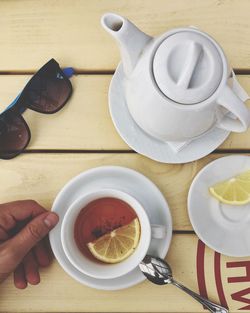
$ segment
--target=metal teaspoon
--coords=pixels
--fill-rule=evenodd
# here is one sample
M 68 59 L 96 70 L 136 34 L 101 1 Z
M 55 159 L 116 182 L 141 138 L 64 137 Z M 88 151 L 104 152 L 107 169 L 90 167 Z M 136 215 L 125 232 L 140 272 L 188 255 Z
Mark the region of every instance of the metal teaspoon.
M 149 256 L 151 255 L 147 255 L 139 265 L 140 269 L 147 279 L 155 284 L 162 285 L 168 284 L 172 284 L 179 288 L 191 296 L 208 309 L 211 313 L 228 313 L 227 309 L 206 299 L 179 283 L 173 279 L 171 267 L 163 260 L 157 257 Z

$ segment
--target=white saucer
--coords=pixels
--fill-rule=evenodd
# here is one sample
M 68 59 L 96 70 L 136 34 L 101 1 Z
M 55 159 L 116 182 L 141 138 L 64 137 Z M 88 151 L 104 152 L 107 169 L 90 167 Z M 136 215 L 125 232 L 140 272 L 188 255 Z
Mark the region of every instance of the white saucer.
M 126 102 L 124 95 L 124 89 L 123 85 L 124 79 L 124 74 L 122 64 L 119 64 L 112 79 L 109 90 L 109 107 L 111 116 L 114 124 L 118 132 L 123 139 L 133 150 L 154 160 L 165 163 L 187 163 L 202 158 L 210 153 L 223 143 L 228 136 L 230 132 L 214 127 L 213 129 L 194 140 L 178 152 L 174 152 L 167 142 L 161 141 L 149 135 L 138 126 L 130 114 Z
M 148 253 L 164 258 L 169 248 L 172 236 L 172 221 L 170 211 L 167 202 L 157 187 L 147 178 L 141 174 L 133 170 L 127 168 L 115 166 L 102 166 L 86 171 L 77 176 L 67 183 L 57 196 L 52 207 L 52 211 L 56 212 L 60 217 L 60 222 L 50 233 L 50 241 L 52 249 L 56 258 L 62 267 L 68 274 L 81 283 L 97 289 L 110 290 L 116 290 L 130 287 L 143 281 L 145 278 L 138 268 L 124 276 L 112 280 L 106 279 L 98 279 L 92 278 L 78 271 L 68 260 L 63 250 L 60 236 L 62 220 L 67 209 L 71 203 L 84 193 L 92 192 L 100 188 L 117 189 L 128 193 L 137 198 L 145 209 L 149 217 L 150 221 L 154 224 L 166 225 L 167 231 L 166 237 L 162 239 L 152 239 Z
M 193 181 L 189 191 L 188 200 L 188 210 L 190 219 L 193 227 L 199 238 L 208 246 L 216 251 L 229 256 L 240 257 L 250 256 L 250 204 L 242 206 L 233 206 L 222 204 L 210 195 L 208 188 L 215 183 L 228 179 L 246 170 L 250 170 L 250 157 L 241 155 L 232 155 L 217 159 L 209 164 L 200 171 Z

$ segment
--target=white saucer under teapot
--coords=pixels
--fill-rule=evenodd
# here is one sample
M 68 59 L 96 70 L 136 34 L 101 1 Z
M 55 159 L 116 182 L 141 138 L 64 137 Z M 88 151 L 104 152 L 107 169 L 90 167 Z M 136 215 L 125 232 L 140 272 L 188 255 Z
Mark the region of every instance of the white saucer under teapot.
M 140 31 L 137 27 L 125 18 L 112 13 L 107 13 L 102 18 L 102 25 L 117 41 L 120 47 L 123 67 L 125 73 L 124 86 L 124 92 L 127 105 L 131 115 L 135 121 L 145 132 L 162 141 L 186 141 L 202 135 L 214 127 L 236 132 L 245 132 L 250 125 L 250 113 L 244 103 L 234 92 L 230 85 L 231 70 L 224 53 L 222 49 L 215 40 L 205 33 L 193 27 L 179 28 L 171 30 L 158 37 L 153 38 Z

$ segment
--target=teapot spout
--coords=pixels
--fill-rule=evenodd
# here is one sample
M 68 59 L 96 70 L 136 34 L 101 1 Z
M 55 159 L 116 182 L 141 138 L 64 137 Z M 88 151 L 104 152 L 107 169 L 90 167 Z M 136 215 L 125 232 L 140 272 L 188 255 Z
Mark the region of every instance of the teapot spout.
M 152 38 L 141 31 L 132 23 L 130 21 L 123 17 L 113 13 L 107 13 L 102 16 L 101 23 L 104 29 L 115 38 L 118 43 L 120 50 L 124 71 L 127 77 L 132 73 L 143 50 L 146 45 Z

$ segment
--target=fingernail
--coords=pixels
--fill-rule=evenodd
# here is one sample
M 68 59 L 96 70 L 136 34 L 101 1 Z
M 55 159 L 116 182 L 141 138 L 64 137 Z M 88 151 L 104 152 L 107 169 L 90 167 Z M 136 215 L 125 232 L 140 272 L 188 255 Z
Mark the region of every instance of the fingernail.
M 59 219 L 57 214 L 53 213 L 49 213 L 44 220 L 44 223 L 48 226 L 46 227 L 52 228 L 57 224 Z

